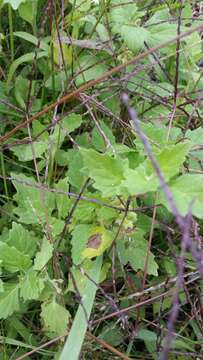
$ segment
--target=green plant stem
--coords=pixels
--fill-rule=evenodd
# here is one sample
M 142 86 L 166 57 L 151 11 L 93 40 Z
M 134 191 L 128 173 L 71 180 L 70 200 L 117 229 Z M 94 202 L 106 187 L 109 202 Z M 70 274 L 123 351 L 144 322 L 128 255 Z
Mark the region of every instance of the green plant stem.
M 2 173 L 4 178 L 3 180 L 5 193 L 7 198 L 9 198 L 8 188 L 7 185 L 6 176 L 5 165 L 3 151 L 1 151 L 0 155 L 1 161 L 1 165 Z
M 9 25 L 9 30 L 10 44 L 11 58 L 11 62 L 15 61 L 14 60 L 14 44 L 13 27 L 13 22 L 12 13 L 12 9 L 10 4 L 8 4 L 8 9 Z

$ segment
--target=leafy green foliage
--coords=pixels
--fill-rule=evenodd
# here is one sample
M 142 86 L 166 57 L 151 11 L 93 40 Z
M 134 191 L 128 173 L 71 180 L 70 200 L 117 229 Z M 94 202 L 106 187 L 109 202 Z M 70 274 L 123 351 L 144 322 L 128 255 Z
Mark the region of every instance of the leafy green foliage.
M 32 187 L 31 184 L 35 185 L 37 184 L 35 180 L 22 174 L 12 174 L 13 179 L 14 177 L 13 183 L 17 191 L 16 195 L 13 197 L 18 204 L 14 211 L 19 217 L 21 222 L 28 224 L 34 224 L 42 222 L 45 222 L 46 217 L 46 213 L 51 214 L 55 204 L 55 198 L 54 194 L 50 193 L 44 192 L 38 188 Z M 28 184 L 25 188 L 24 182 Z
M 203 208 L 202 206 L 203 202 L 203 198 L 202 191 L 203 187 L 202 176 L 198 174 L 185 174 L 169 183 L 169 186 L 172 192 L 176 205 L 183 216 L 185 216 L 190 210 L 196 216 L 201 219 L 203 218 Z M 170 209 L 169 204 L 165 200 L 163 195 L 161 194 L 160 200 Z
M 48 331 L 52 337 L 54 335 L 57 336 L 62 335 L 66 332 L 70 316 L 69 312 L 66 309 L 60 305 L 54 300 L 53 301 L 49 303 L 45 303 L 42 305 L 42 309 L 41 316 L 43 320 L 46 331 Z
M 135 109 L 143 132 L 181 215 L 186 216 L 190 210 L 194 218 L 191 228 L 191 240 L 201 256 L 200 242 L 202 231 L 203 207 L 203 150 L 201 93 L 203 84 L 202 73 L 197 65 L 202 56 L 201 31 L 196 31 L 178 41 L 165 44 L 168 40 L 201 24 L 203 17 L 189 1 L 182 2 L 172 1 L 162 2 L 117 0 L 107 1 L 73 0 L 57 3 L 40 0 L 0 0 L 1 17 L 0 48 L 0 137 L 12 130 L 0 151 L 0 199 L 1 205 L 0 233 L 0 317 L 3 321 L 0 351 L 5 358 L 22 357 L 27 349 L 35 349 L 36 358 L 72 359 L 85 358 L 94 350 L 99 357 L 110 358 L 112 354 L 89 339 L 86 334 L 89 317 L 93 334 L 132 358 L 160 357 L 158 349 L 164 346 L 163 338 L 173 300 L 171 295 L 139 310 L 139 329 L 132 343 L 128 335 L 138 318 L 134 311 L 128 311 L 125 318 L 118 311 L 142 301 L 154 298 L 175 284 L 173 277 L 177 275 L 176 263 L 180 256 L 184 258 L 184 272 L 196 271 L 197 265 L 193 254 L 181 251 L 181 234 L 158 177 L 122 101 L 122 93 L 128 93 L 129 105 Z M 197 286 L 187 285 L 187 297 L 180 288 L 180 309 L 190 320 L 187 324 L 181 315 L 175 325 L 176 338 L 171 344 L 171 349 L 196 352 L 200 345 L 199 323 L 187 303 L 192 288 L 192 300 L 196 297 Z M 68 338 L 63 350 L 63 341 L 53 342 L 48 349 L 36 350 L 39 345 L 56 336 L 62 336 L 68 332 Z M 146 49 L 162 44 L 159 50 L 145 56 Z M 111 312 L 118 314 L 110 319 L 102 320 Z M 158 314 L 155 328 L 150 325 Z M 185 281 L 197 281 L 190 275 Z M 95 80 L 109 72 L 102 81 Z M 47 22 L 52 13 L 54 21 Z M 142 59 L 134 58 L 142 53 Z M 91 79 L 96 81 L 91 88 Z
M 53 247 L 48 240 L 44 238 L 42 244 L 40 251 L 36 254 L 34 265 L 34 270 L 42 270 L 47 263 L 50 259 L 52 257 Z
M 9 316 L 15 311 L 18 311 L 20 307 L 19 300 L 19 286 L 15 284 L 4 284 L 4 290 L 1 294 L 0 292 L 0 318 L 6 319 Z
M 145 240 L 143 235 L 144 235 L 143 231 L 140 229 L 136 229 L 134 233 L 130 234 L 123 239 L 122 237 L 118 243 L 118 251 L 119 257 L 121 261 L 124 265 L 128 263 L 129 262 L 132 267 L 135 271 L 140 270 L 144 270 L 145 266 L 145 256 L 148 251 L 147 249 L 148 247 L 147 241 Z M 158 275 L 158 266 L 155 261 L 153 255 L 150 250 L 149 253 L 148 258 L 147 273 L 149 274 L 156 275 L 154 276 Z
M 121 183 L 124 179 L 123 172 L 127 165 L 127 161 L 120 161 L 116 158 L 112 158 L 112 157 L 106 154 L 100 154 L 92 149 L 82 149 L 81 152 L 83 159 L 84 168 L 83 166 L 83 172 L 87 174 L 94 179 L 95 183 L 94 182 L 94 187 L 102 192 L 104 196 L 114 196 L 120 193 L 119 188 Z
M 21 283 L 20 286 L 20 294 L 22 298 L 26 301 L 27 300 L 34 300 L 38 299 L 40 294 L 44 288 L 44 281 L 37 273 L 37 272 L 31 269 L 30 270 L 27 275 L 23 278 Z

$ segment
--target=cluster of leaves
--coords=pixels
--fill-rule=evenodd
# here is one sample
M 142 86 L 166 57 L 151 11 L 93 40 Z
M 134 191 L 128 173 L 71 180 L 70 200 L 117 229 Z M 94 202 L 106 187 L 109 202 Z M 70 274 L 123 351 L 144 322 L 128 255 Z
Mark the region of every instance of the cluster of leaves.
M 194 32 L 180 41 L 180 49 L 178 61 L 176 42 L 160 49 L 157 58 L 151 55 L 144 58 L 139 66 L 129 65 L 123 74 L 108 80 L 106 85 L 98 83 L 93 94 L 90 90 L 87 97 L 83 94 L 71 104 L 66 104 L 53 115 L 44 115 L 33 121 L 32 125 L 23 128 L 11 138 L 1 155 L 2 216 L 0 222 L 0 266 L 1 270 L 0 291 L 0 318 L 5 320 L 3 342 L 11 346 L 1 348 L 9 357 L 13 351 L 12 345 L 19 346 L 18 356 L 24 353 L 23 347 L 31 348 L 39 343 L 37 330 L 44 335 L 44 340 L 65 334 L 76 312 L 74 299 L 91 292 L 93 302 L 96 290 L 88 281 L 97 268 L 95 280 L 100 284 L 107 283 L 125 286 L 127 290 L 122 290 L 125 296 L 141 285 L 143 273 L 148 274 L 149 284 L 175 274 L 175 267 L 168 257 L 170 250 L 163 238 L 162 224 L 169 224 L 173 222 L 170 204 L 166 199 L 155 171 L 144 150 L 143 144 L 135 132 L 131 123 L 122 121 L 126 116 L 120 97 L 122 90 L 129 93 L 131 106 L 135 107 L 140 119 L 141 129 L 151 146 L 152 152 L 171 191 L 178 210 L 182 216 L 187 215 L 189 207 L 201 226 L 203 215 L 203 194 L 202 157 L 203 130 L 199 121 L 203 113 L 196 96 L 203 86 L 198 66 L 202 51 L 200 34 Z M 75 0 L 65 1 L 63 10 L 58 3 L 53 9 L 55 21 L 41 33 L 38 28 L 44 24 L 43 13 L 49 18 L 49 6 L 41 0 L 1 0 L 0 5 L 3 20 L 0 31 L 1 50 L 0 55 L 0 112 L 1 116 L 0 131 L 2 135 L 21 122 L 24 116 L 31 116 L 50 104 L 70 88 L 70 83 L 77 87 L 100 76 L 114 66 L 124 63 L 148 47 L 153 47 L 177 35 L 177 26 L 180 7 L 178 2 L 170 1 L 156 7 L 150 5 L 150 1 L 130 2 L 126 0 L 102 1 L 98 2 Z M 123 349 L 124 345 L 121 329 L 113 322 L 98 329 L 100 337 Z M 137 334 L 138 341 L 144 341 L 147 351 L 156 359 L 157 334 L 143 326 Z M 186 1 L 182 9 L 180 32 L 196 26 L 201 17 L 193 22 L 191 3 Z M 198 331 L 192 321 L 194 334 L 189 345 L 183 337 L 175 340 L 172 346 L 176 349 L 194 351 Z M 152 220 L 152 207 L 158 204 L 155 228 L 159 236 L 154 236 L 155 249 L 149 249 L 148 242 Z M 178 97 L 174 105 L 174 74 L 178 63 Z M 60 343 L 53 351 L 42 353 L 38 356 L 59 356 L 61 349 Z M 163 302 L 162 310 L 168 309 L 172 303 L 170 298 Z M 188 254 L 188 268 L 196 267 Z M 132 303 L 128 300 L 120 301 L 120 306 L 126 306 Z M 161 308 L 156 303 L 153 307 L 154 316 Z M 198 113 L 197 125 L 189 126 L 194 119 Z M 9 35 L 7 31 L 7 11 L 9 15 Z M 167 124 L 174 115 L 173 126 Z M 187 300 L 183 295 L 181 299 L 183 306 Z M 25 326 L 26 322 L 32 324 L 28 330 Z M 129 315 L 129 319 L 134 321 L 135 315 Z M 180 245 L 175 245 L 177 252 Z M 91 310 L 89 303 L 88 317 Z

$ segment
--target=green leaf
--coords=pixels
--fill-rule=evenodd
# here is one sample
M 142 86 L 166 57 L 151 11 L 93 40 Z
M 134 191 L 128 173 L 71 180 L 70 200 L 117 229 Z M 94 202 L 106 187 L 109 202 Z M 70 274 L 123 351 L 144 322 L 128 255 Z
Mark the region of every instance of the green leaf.
M 101 333 L 99 334 L 99 338 L 103 340 L 109 344 L 115 347 L 116 347 L 123 343 L 123 338 L 121 330 L 114 324 L 105 326 Z
M 52 217 L 49 218 L 49 223 L 52 235 L 54 236 L 52 237 L 55 237 L 61 233 L 63 229 L 64 225 L 65 224 L 63 220 L 56 218 L 52 216 Z
M 188 130 L 185 134 L 185 138 L 191 140 L 192 144 L 192 145 L 196 146 L 198 145 L 202 145 L 203 143 L 203 128 L 201 127 L 200 127 L 193 130 Z
M 21 3 L 18 9 L 19 14 L 21 18 L 22 18 L 33 26 L 33 28 L 35 27 L 35 23 L 37 14 L 37 1 L 35 0 L 27 0 L 26 3 Z
M 106 145 L 102 136 L 98 130 L 96 126 L 95 126 L 92 132 L 92 143 L 96 150 L 103 152 L 106 148 Z M 100 126 L 104 133 L 108 139 L 112 146 L 114 146 L 115 142 L 115 138 L 112 132 L 106 124 L 102 121 L 100 121 Z
M 140 229 L 136 229 L 135 233 L 130 234 L 125 236 L 125 238 L 120 238 L 117 244 L 118 254 L 121 261 L 124 265 L 129 263 L 135 271 L 144 270 L 146 258 L 146 256 L 148 249 L 148 243 L 143 236 L 144 232 Z M 158 274 L 157 272 L 158 266 L 154 259 L 154 255 L 149 251 L 147 274 L 157 276 Z
M 169 187 L 172 193 L 177 207 L 181 214 L 184 216 L 190 211 L 192 210 L 192 214 L 198 218 L 203 219 L 203 176 L 199 174 L 185 174 L 170 182 Z M 169 211 L 171 211 L 170 206 L 165 198 L 165 195 L 162 193 L 160 193 L 158 201 L 159 201 L 167 207 Z M 191 210 L 190 208 L 191 205 Z
M 125 180 L 123 180 L 121 186 L 122 184 L 123 191 L 128 193 L 130 195 L 137 195 L 146 193 L 152 191 L 156 191 L 158 186 L 158 181 L 156 177 L 152 174 L 147 174 L 146 168 L 145 164 L 140 164 L 135 170 L 131 169 L 126 169 L 125 174 L 124 172 Z
M 121 182 L 125 179 L 124 176 L 124 171 L 128 165 L 128 160 L 119 160 L 118 158 L 114 158 L 106 154 L 100 154 L 92 149 L 81 149 L 80 153 L 82 154 L 83 160 L 84 165 L 83 172 L 90 176 L 95 182 L 94 187 L 102 192 L 103 196 L 112 196 L 119 195 Z
M 86 201 L 79 203 L 74 214 L 73 228 L 75 224 L 82 223 L 82 224 L 87 223 L 93 223 L 96 219 L 97 210 L 99 207 L 99 205 L 95 203 L 89 203 Z M 86 193 L 87 198 L 92 196 L 92 193 Z M 96 193 L 95 195 L 94 193 L 94 197 L 95 199 L 99 198 Z
M 124 173 L 125 179 L 122 183 L 122 187 L 131 195 L 136 195 L 152 191 L 156 191 L 159 185 L 159 181 L 153 168 L 151 164 L 150 160 L 147 159 L 134 170 L 128 168 Z M 181 164 L 184 162 L 185 158 L 191 147 L 191 143 L 180 143 L 176 145 L 169 145 L 164 148 L 159 153 L 155 155 L 158 163 L 166 181 L 167 181 L 179 172 Z
M 144 46 L 145 41 L 147 43 L 148 43 L 150 38 L 150 32 L 147 30 L 141 27 L 137 27 L 129 25 L 123 25 L 120 30 L 121 36 L 122 34 L 123 39 L 127 45 L 130 50 L 135 51 L 141 50 Z
M 13 222 L 12 224 L 12 228 L 9 232 L 9 237 L 7 243 L 10 246 L 14 247 L 20 252 L 23 254 L 29 255 L 31 258 L 34 254 L 36 249 L 37 241 L 37 240 L 30 231 L 28 231 L 20 224 Z
M 56 194 L 56 201 L 57 205 L 58 213 L 59 218 L 64 218 L 67 216 L 71 206 L 72 202 L 70 198 L 66 195 L 60 194 Z M 66 176 L 66 178 L 59 180 L 55 187 L 57 190 L 61 190 L 65 192 L 68 192 L 69 190 L 68 178 Z
M 69 133 L 70 133 L 79 128 L 82 123 L 82 116 L 79 114 L 73 113 L 69 115 L 65 117 L 64 117 L 61 123 L 63 129 L 64 129 Z
M 44 279 L 41 278 L 36 271 L 34 271 L 31 269 L 25 277 L 21 280 L 20 285 L 20 295 L 25 301 L 28 300 L 34 300 L 38 299 L 40 294 L 44 288 Z
M 24 254 L 20 252 L 14 247 L 8 246 L 7 244 L 0 241 L 0 259 L 2 262 L 2 266 L 7 270 L 11 272 L 23 271 L 23 272 L 27 270 L 31 265 L 32 264 L 29 256 Z
M 79 189 L 81 188 L 85 181 L 86 177 L 82 172 L 81 174 L 81 169 L 83 165 L 82 157 L 79 151 L 74 149 L 70 149 L 68 152 L 69 157 L 70 159 L 69 166 L 67 174 L 68 175 L 69 183 L 76 188 Z
M 100 275 L 102 263 L 102 257 L 98 257 L 95 261 L 90 276 L 90 278 L 94 280 L 92 281 L 88 279 L 87 283 L 83 297 L 81 301 L 82 301 L 83 306 L 80 305 L 78 309 L 72 325 L 71 329 L 64 347 L 59 360 L 67 360 L 68 357 L 72 360 L 78 360 L 84 339 L 88 324 L 87 321 L 89 319 L 93 305 L 97 289 L 97 288 L 93 282 L 98 283 Z M 86 311 L 84 312 L 84 307 Z
M 18 284 L 6 284 L 4 285 L 5 291 L 2 293 L 0 293 L 0 317 L 1 319 L 5 319 L 9 316 L 13 314 L 14 312 L 19 310 L 19 288 Z
M 136 4 L 135 3 L 131 3 L 130 4 L 128 0 L 114 0 L 111 2 L 113 6 L 110 13 L 113 26 L 113 31 L 116 32 L 120 32 L 120 29 L 121 31 L 123 25 L 130 24 L 135 24 L 136 21 L 139 17 L 138 9 Z
M 53 245 L 45 238 L 44 238 L 42 243 L 41 250 L 37 253 L 35 258 L 34 265 L 33 269 L 36 270 L 42 270 L 49 260 L 51 259 L 53 251 Z
M 47 43 L 41 39 L 40 44 L 38 38 L 31 34 L 27 32 L 19 31 L 16 32 L 14 32 L 13 35 L 20 38 L 25 40 L 36 46 L 40 49 L 48 52 L 49 50 L 49 45 L 47 45 Z
M 9 86 L 14 74 L 18 67 L 24 63 L 25 62 L 30 62 L 34 60 L 35 58 L 38 59 L 45 57 L 49 56 L 48 55 L 47 51 L 41 51 L 37 53 L 37 57 L 35 53 L 35 52 L 28 53 L 24 55 L 23 55 L 14 61 L 11 65 L 9 69 L 9 71 L 7 79 L 7 86 Z
M 55 206 L 55 194 L 46 192 L 42 192 L 39 188 L 33 187 L 38 184 L 32 177 L 28 177 L 22 174 L 11 173 L 11 177 L 13 178 L 12 182 L 18 192 L 14 195 L 14 199 L 19 205 L 14 209 L 14 213 L 20 217 L 20 221 L 26 224 L 36 224 L 41 223 L 46 221 L 46 216 L 51 214 Z
M 73 6 L 74 4 L 74 9 L 81 12 L 85 12 L 89 10 L 91 6 L 91 2 L 90 0 L 86 0 L 84 3 L 84 0 L 70 0 L 70 2 Z
M 80 66 L 78 69 L 79 74 L 76 78 L 76 85 L 79 86 L 85 82 L 87 82 L 103 75 L 107 70 L 108 69 L 106 65 L 99 63 L 98 62 L 98 57 L 91 55 L 85 55 L 80 57 Z
M 29 161 L 34 159 L 34 157 L 37 158 L 42 158 L 42 154 L 47 150 L 47 143 L 41 141 L 37 141 L 33 143 L 33 149 L 32 146 L 30 144 L 20 145 L 11 149 L 15 156 L 21 161 Z
M 177 174 L 180 170 L 180 167 L 183 163 L 191 147 L 191 143 L 185 142 L 187 143 L 179 143 L 175 145 L 167 146 L 161 150 L 159 154 L 157 154 L 156 158 L 159 165 L 166 181 L 167 181 L 172 177 Z M 151 163 L 148 159 L 146 162 L 147 173 L 150 174 L 154 173 Z
M 13 9 L 16 10 L 17 10 L 20 5 L 21 4 L 25 2 L 27 0 L 4 0 L 3 3 L 4 4 L 10 4 Z
M 70 318 L 70 313 L 64 307 L 60 305 L 54 300 L 52 302 L 48 303 L 43 303 L 42 306 L 41 319 L 42 317 L 45 327 L 45 329 L 51 334 L 57 336 L 63 335 L 66 332 Z
M 137 336 L 140 340 L 144 341 L 144 342 L 149 353 L 152 355 L 153 359 L 157 360 L 156 349 L 157 339 L 157 335 L 156 333 L 146 329 L 140 329 L 138 332 Z

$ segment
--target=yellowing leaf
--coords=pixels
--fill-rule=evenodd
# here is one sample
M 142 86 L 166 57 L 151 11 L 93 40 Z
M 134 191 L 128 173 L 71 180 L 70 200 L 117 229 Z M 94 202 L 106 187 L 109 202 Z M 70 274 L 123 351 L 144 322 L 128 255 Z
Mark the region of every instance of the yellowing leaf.
M 110 246 L 112 242 L 112 238 L 110 237 L 109 232 L 107 232 L 105 228 L 101 227 L 96 227 L 91 230 L 90 236 L 86 245 L 86 247 L 82 252 L 82 257 L 83 259 L 88 258 L 92 258 L 98 256 L 99 256 Z

